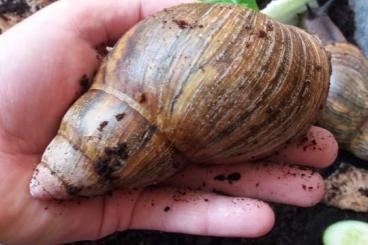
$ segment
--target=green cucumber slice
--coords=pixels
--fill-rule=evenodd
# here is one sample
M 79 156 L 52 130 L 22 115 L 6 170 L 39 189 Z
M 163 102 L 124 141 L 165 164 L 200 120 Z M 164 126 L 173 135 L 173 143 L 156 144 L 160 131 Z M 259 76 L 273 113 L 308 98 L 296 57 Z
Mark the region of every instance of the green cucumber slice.
M 368 245 L 368 224 L 367 222 L 352 220 L 343 220 L 345 221 L 340 221 L 331 225 L 324 231 L 323 238 L 323 244 L 326 245 Z

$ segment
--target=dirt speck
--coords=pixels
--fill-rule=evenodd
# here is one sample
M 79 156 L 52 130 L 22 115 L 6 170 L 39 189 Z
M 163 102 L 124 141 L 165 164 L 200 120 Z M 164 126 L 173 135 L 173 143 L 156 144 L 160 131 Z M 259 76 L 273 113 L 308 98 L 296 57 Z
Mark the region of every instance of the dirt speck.
M 101 122 L 99 126 L 98 131 L 102 132 L 104 128 L 108 125 L 108 121 L 105 121 Z
M 230 184 L 231 184 L 236 181 L 237 181 L 241 178 L 241 174 L 237 172 L 233 172 L 235 173 L 231 173 L 227 175 L 223 174 L 216 175 L 214 178 L 214 180 L 219 181 L 223 181 L 227 180 L 229 183 Z
M 85 73 L 80 80 L 79 82 L 81 89 L 81 93 L 85 93 L 88 90 L 90 83 L 88 76 Z
M 268 32 L 273 31 L 273 25 L 271 23 L 267 23 L 266 25 L 266 29 Z
M 164 208 L 164 212 L 168 212 L 172 209 L 168 206 L 167 206 Z
M 190 27 L 190 24 L 184 20 L 180 20 L 174 19 L 173 22 L 178 25 L 179 28 L 181 29 L 185 29 Z
M 215 175 L 214 180 L 218 181 L 222 181 L 226 180 L 226 178 L 224 174 L 220 174 L 216 176 Z
M 358 191 L 364 196 L 368 197 L 368 188 L 362 188 L 364 187 L 358 189 Z
M 146 98 L 147 100 L 145 93 L 137 93 L 136 95 L 136 99 L 139 103 L 143 103 L 146 102 Z
M 123 165 L 125 159 L 129 157 L 128 153 L 127 144 L 125 143 L 120 143 L 113 147 L 106 147 L 104 150 L 105 155 L 97 159 L 94 164 L 94 169 L 97 175 L 99 175 L 104 181 L 109 182 L 115 181 L 117 177 L 112 175 L 114 174 L 113 173 L 120 169 Z
M 122 160 L 126 160 L 128 157 L 128 148 L 126 143 L 120 143 L 113 147 L 106 147 L 104 150 L 105 154 L 108 156 L 115 156 L 121 158 Z
M 115 116 L 115 117 L 117 121 L 121 121 L 125 116 L 125 113 L 121 113 L 116 115 Z
M 274 110 L 275 109 L 271 106 L 269 106 L 266 110 L 267 113 L 271 114 Z
M 239 172 L 236 172 L 229 174 L 227 177 L 228 182 L 231 184 L 234 182 L 239 181 L 241 178 L 241 174 Z
M 71 185 L 67 185 L 66 188 L 67 193 L 71 196 L 74 196 L 78 194 L 82 189 L 82 187 L 79 187 Z
M 297 148 L 301 148 L 300 147 L 304 150 L 302 151 L 307 151 L 309 149 L 317 150 L 317 142 L 313 136 L 310 136 L 308 139 L 308 136 L 305 136 L 299 140 L 297 144 Z
M 100 158 L 95 162 L 94 166 L 94 169 L 96 173 L 100 176 L 104 178 L 104 179 L 109 181 L 113 179 L 112 176 L 111 176 L 114 170 L 113 169 L 109 164 L 109 159 L 107 158 Z
M 267 33 L 265 31 L 261 30 L 258 32 L 258 37 L 261 38 L 266 38 L 267 37 Z
M 179 28 L 181 29 L 185 29 L 190 28 L 188 29 L 200 28 L 204 28 L 204 25 L 203 24 L 199 24 L 195 22 L 196 23 L 188 23 L 187 21 L 183 20 L 181 20 L 173 19 L 173 22 L 178 25 Z

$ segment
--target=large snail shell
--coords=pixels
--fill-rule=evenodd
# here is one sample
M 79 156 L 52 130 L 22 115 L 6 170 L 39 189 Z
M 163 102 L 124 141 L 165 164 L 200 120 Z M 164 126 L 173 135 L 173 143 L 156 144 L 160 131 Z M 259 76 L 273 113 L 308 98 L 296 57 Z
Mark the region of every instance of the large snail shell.
M 320 119 L 320 124 L 331 131 L 335 136 L 342 147 L 351 151 L 360 158 L 368 160 L 368 61 L 358 48 L 348 43 L 334 43 L 326 46 L 326 48 L 331 54 L 332 71 L 329 94 L 325 108 Z
M 86 196 L 100 194 L 117 187 L 135 187 L 153 184 L 166 178 L 188 163 L 220 164 L 237 163 L 267 155 L 304 133 L 313 122 L 326 98 L 330 71 L 329 58 L 319 41 L 304 31 L 277 23 L 263 15 L 235 5 L 205 4 L 185 4 L 163 11 L 141 22 L 122 37 L 102 65 L 91 89 L 78 100 L 65 115 L 58 133 L 45 152 L 31 182 L 31 192 L 33 196 L 44 198 L 49 195 L 55 198 L 66 198 L 76 195 Z

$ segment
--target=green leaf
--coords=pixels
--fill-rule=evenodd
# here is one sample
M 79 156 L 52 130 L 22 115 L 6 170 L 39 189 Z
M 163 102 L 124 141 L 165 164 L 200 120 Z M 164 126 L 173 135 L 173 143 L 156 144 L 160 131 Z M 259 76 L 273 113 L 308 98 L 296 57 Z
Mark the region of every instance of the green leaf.
M 314 2 L 316 0 L 274 0 L 269 3 L 265 8 L 261 10 L 262 13 L 267 15 L 273 19 L 284 23 L 291 24 L 293 19 L 297 19 L 297 15 L 300 13 L 304 12 L 306 9 L 306 4 L 310 4 Z
M 256 0 L 201 0 L 201 2 L 208 3 L 229 3 L 238 4 L 242 6 L 242 7 L 249 8 L 255 10 L 259 10 L 258 6 L 256 2 Z

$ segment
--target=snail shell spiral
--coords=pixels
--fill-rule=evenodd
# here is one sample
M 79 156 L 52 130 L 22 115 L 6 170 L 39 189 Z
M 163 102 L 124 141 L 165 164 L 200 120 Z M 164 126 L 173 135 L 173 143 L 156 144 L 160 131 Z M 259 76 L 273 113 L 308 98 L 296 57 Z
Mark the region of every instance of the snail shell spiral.
M 358 48 L 348 43 L 340 42 L 326 45 L 326 49 L 331 53 L 332 73 L 330 83 L 330 88 L 326 105 L 319 120 L 319 124 L 333 133 L 338 141 L 341 147 L 351 151 L 355 155 L 363 159 L 368 160 L 368 60 L 361 52 Z
M 328 1 L 325 5 L 315 9 L 308 8 L 308 11 L 301 16 L 301 24 L 308 32 L 318 36 L 326 46 L 326 50 L 331 54 L 331 61 L 332 73 L 330 83 L 330 89 L 325 107 L 318 121 L 320 125 L 333 133 L 338 141 L 340 147 L 350 151 L 356 156 L 362 159 L 368 160 L 368 60 L 358 47 L 348 43 L 344 35 L 325 12 L 333 1 Z
M 260 158 L 271 153 L 304 133 L 315 120 L 327 96 L 330 71 L 329 56 L 317 39 L 301 30 L 275 22 L 264 15 L 243 8 L 237 5 L 196 3 L 177 6 L 163 11 L 142 21 L 123 36 L 102 64 L 91 88 L 69 110 L 64 117 L 57 135 L 47 148 L 33 176 L 30 186 L 32 195 L 39 198 L 69 198 L 76 195 L 87 196 L 101 194 L 118 187 L 136 187 L 155 184 L 172 175 L 188 163 L 215 164 L 232 164 Z

